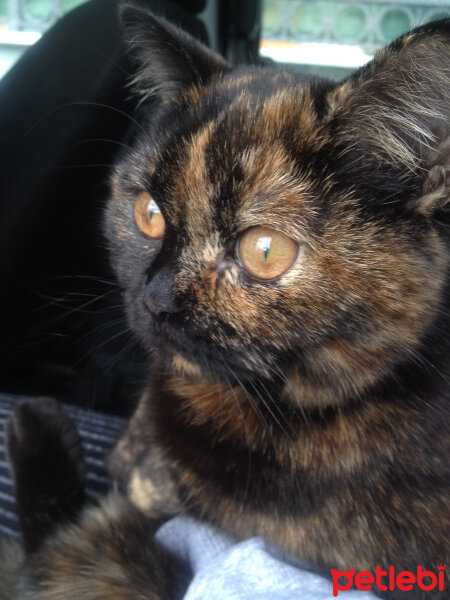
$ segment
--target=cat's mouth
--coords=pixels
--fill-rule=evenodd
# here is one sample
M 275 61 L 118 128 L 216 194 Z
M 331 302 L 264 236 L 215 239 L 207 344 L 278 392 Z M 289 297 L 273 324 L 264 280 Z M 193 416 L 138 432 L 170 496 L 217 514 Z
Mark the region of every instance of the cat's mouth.
M 212 348 L 205 338 L 194 331 L 192 326 L 190 325 L 188 317 L 179 314 L 175 315 L 165 316 L 161 318 L 153 319 L 153 328 L 155 339 L 158 345 L 170 352 L 181 356 L 192 364 L 201 364 L 204 368 L 205 358 L 207 353 L 211 359 L 217 349 Z M 208 365 L 212 365 L 214 361 L 208 360 Z
M 178 313 L 153 320 L 153 331 L 156 344 L 172 354 L 179 356 L 200 369 L 202 373 L 223 379 L 239 379 L 246 380 L 253 379 L 255 375 L 255 366 L 249 357 L 249 353 L 245 353 L 241 350 L 237 350 L 220 343 L 220 335 L 216 335 L 213 340 L 203 332 L 198 331 L 188 316 Z

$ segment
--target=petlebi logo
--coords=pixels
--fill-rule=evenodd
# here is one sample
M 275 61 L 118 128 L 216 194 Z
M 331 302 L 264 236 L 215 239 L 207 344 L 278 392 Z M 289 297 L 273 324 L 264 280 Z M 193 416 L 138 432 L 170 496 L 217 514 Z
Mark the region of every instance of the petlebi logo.
M 375 588 L 381 591 L 392 591 L 397 590 L 406 591 L 410 591 L 417 587 L 424 591 L 431 591 L 437 589 L 443 592 L 445 583 L 445 572 L 446 565 L 441 564 L 437 566 L 437 573 L 423 569 L 419 564 L 415 573 L 410 571 L 401 571 L 397 572 L 394 566 L 390 565 L 386 571 L 382 567 L 377 566 L 374 574 L 368 571 L 364 571 L 356 572 L 356 569 L 351 569 L 347 571 L 339 571 L 335 569 L 331 569 L 331 573 L 333 582 L 333 596 L 338 596 L 339 592 L 348 590 L 353 586 L 362 591 L 369 591 Z

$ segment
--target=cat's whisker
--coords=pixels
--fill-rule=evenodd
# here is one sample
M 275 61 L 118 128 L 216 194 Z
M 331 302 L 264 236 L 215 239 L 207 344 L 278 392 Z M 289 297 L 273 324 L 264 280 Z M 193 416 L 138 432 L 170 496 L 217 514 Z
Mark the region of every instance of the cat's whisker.
M 121 286 L 116 282 L 112 280 L 108 280 L 100 277 L 88 275 L 57 275 L 55 276 L 42 278 L 31 282 L 24 281 L 20 280 L 20 283 L 23 287 L 32 291 L 35 291 L 35 286 L 40 285 L 47 283 L 54 282 L 66 282 L 66 280 L 75 281 L 75 280 L 92 281 L 96 283 L 100 283 L 106 285 L 112 286 L 116 288 L 120 289 Z
M 109 143 L 114 144 L 127 149 L 130 150 L 133 148 L 129 145 L 120 141 L 106 138 L 89 138 L 75 143 L 65 149 L 68 151 L 83 145 L 96 142 L 101 143 Z
M 101 168 L 112 169 L 114 165 L 113 163 L 94 163 L 90 164 L 86 164 L 64 165 L 58 165 L 57 169 L 60 170 L 76 169 L 81 168 Z
M 79 275 L 61 275 L 50 277 L 44 278 L 35 282 L 37 284 L 52 281 L 64 280 L 68 279 L 72 280 L 79 279 L 92 281 L 120 288 L 121 286 L 115 281 L 92 275 L 83 275 L 77 274 Z
M 250 448 L 250 441 L 248 429 L 247 424 L 244 413 L 241 406 L 239 399 L 225 371 L 224 376 L 227 384 L 232 394 L 237 406 L 241 416 L 246 435 L 247 443 L 248 448 Z M 227 368 L 227 364 L 226 366 L 224 362 L 224 367 Z
M 32 282 L 20 281 L 20 285 L 36 294 L 41 294 L 43 293 L 36 289 L 36 286 L 48 283 L 58 282 L 60 281 L 66 283 L 67 280 L 74 281 L 79 280 L 90 281 L 104 285 L 112 286 L 116 289 L 120 289 L 120 285 L 114 281 L 95 276 L 87 275 L 59 275 L 55 276 L 42 278 Z M 76 290 L 72 290 L 66 293 L 79 294 L 83 293 Z
M 297 434 L 296 430 L 293 426 L 291 421 L 282 408 L 278 403 L 274 402 L 270 406 L 266 406 L 269 410 L 274 411 L 274 418 L 277 418 L 276 415 L 278 414 L 278 419 L 282 421 L 287 428 L 286 434 L 290 441 L 294 441 Z M 261 385 L 270 401 L 271 399 L 271 395 L 267 389 L 264 381 L 260 379 L 257 384 Z
M 96 352 L 116 339 L 122 336 L 130 336 L 130 332 L 129 332 L 128 328 L 124 329 L 121 331 L 117 332 L 113 335 L 108 338 L 109 339 L 104 340 L 98 345 L 91 349 L 76 361 L 73 366 L 76 367 L 80 365 L 84 360 Z
M 123 325 L 125 330 L 121 333 L 129 333 L 128 324 L 125 317 L 119 317 L 117 319 L 103 323 L 91 329 L 82 335 L 77 337 L 74 341 L 67 345 L 67 349 L 74 348 L 86 339 L 102 331 L 106 331 L 112 327 L 117 327 L 117 325 Z M 41 339 L 34 339 L 26 343 L 20 345 L 19 348 L 22 350 L 40 346 L 45 342 Z M 47 332 L 46 336 L 50 337 L 69 338 L 68 333 L 52 332 Z M 88 356 L 94 353 L 95 349 L 89 352 L 76 363 L 77 365 Z M 39 330 L 35 330 L 34 333 L 43 331 L 48 324 L 43 324 Z M 96 312 L 91 314 L 97 314 Z
M 25 133 L 23 137 L 25 138 L 44 121 L 54 114 L 62 110 L 73 107 L 96 107 L 110 110 L 127 118 L 147 137 L 148 133 L 136 119 L 124 111 L 116 107 L 101 103 L 88 101 L 79 101 L 62 104 L 50 110 L 34 123 Z
M 309 427 L 310 423 L 301 401 L 298 397 L 297 393 L 293 388 L 291 383 L 287 377 L 281 370 L 277 365 L 272 366 L 266 363 L 266 367 L 274 373 L 276 377 L 280 377 L 283 382 L 289 389 L 294 399 L 296 399 L 296 406 L 299 410 L 303 420 L 306 426 Z
M 115 290 L 110 290 L 101 294 L 86 294 L 74 292 L 66 294 L 59 298 L 53 297 L 34 290 L 34 293 L 47 302 L 43 305 L 22 313 L 24 315 L 30 314 L 47 309 L 51 306 L 57 306 L 68 310 L 63 314 L 66 316 L 77 312 L 85 314 L 96 314 L 99 311 L 85 310 L 86 307 L 90 306 L 96 302 L 103 300 L 107 296 L 117 291 Z M 90 300 L 81 305 L 69 309 L 67 303 L 76 301 L 76 296 L 89 297 Z M 53 320 L 46 324 L 53 324 Z M 67 296 L 73 296 L 70 298 Z
M 86 332 L 84 335 L 80 336 L 69 345 L 68 348 L 72 348 L 75 347 L 86 339 L 94 335 L 97 335 L 101 332 L 105 332 L 109 329 L 116 326 L 121 325 L 128 329 L 128 324 L 126 318 L 123 316 L 112 320 L 107 321 L 106 323 L 102 323 Z
M 224 404 L 221 387 L 220 382 L 215 379 L 216 387 L 219 398 L 220 406 L 220 417 L 219 417 L 221 425 L 223 424 L 223 412 Z
M 38 327 L 34 327 L 27 337 L 28 341 L 19 345 L 18 349 L 22 350 L 34 347 L 38 347 L 44 343 L 44 339 L 37 339 L 37 334 L 41 334 L 45 331 L 48 336 L 56 337 L 68 337 L 68 334 L 48 331 L 50 327 L 62 322 L 68 318 L 71 314 L 90 315 L 96 315 L 100 314 L 100 310 L 85 310 L 85 307 L 93 304 L 104 299 L 104 298 L 117 290 L 113 289 L 99 295 L 94 295 L 94 297 L 80 306 L 74 307 L 69 309 L 66 304 L 53 300 L 29 311 L 24 311 L 21 315 L 26 316 L 47 309 L 53 305 L 65 310 L 55 317 L 40 323 Z M 106 311 L 102 308 L 102 315 Z M 32 290 L 36 293 L 39 294 L 36 290 Z M 79 342 L 82 338 L 78 338 Z M 87 335 L 91 333 L 90 331 Z
M 105 364 L 105 368 L 102 372 L 105 374 L 111 371 L 111 369 L 121 361 L 123 357 L 134 349 L 138 346 L 138 341 L 133 337 L 124 347 Z
M 234 398 L 240 414 L 241 416 L 247 442 L 247 449 L 248 463 L 247 478 L 245 490 L 245 495 L 247 495 L 250 487 L 250 483 L 252 463 L 252 456 L 250 438 L 247 423 L 240 403 L 238 397 L 225 372 L 224 375 L 228 386 Z M 225 368 L 228 366 L 222 361 Z
M 450 385 L 450 379 L 444 375 L 444 373 L 440 370 L 424 355 L 417 350 L 411 350 L 410 353 L 415 361 L 420 365 L 426 368 L 435 373 L 448 385 Z
M 270 395 L 267 389 L 261 380 L 257 381 L 264 389 L 267 395 L 267 401 L 263 395 L 258 389 L 255 383 L 249 382 L 251 386 L 261 401 L 263 405 L 283 433 L 291 442 L 295 440 L 291 437 L 291 433 L 294 433 L 291 424 L 283 413 L 279 407 L 274 404 L 274 410 L 276 407 L 279 417 L 279 419 L 270 405 L 271 400 Z M 290 432 L 287 430 L 290 429 Z M 285 424 L 287 427 L 286 429 Z
M 233 369 L 229 368 L 231 375 L 233 376 L 237 383 L 244 393 L 250 405 L 257 416 L 263 428 L 268 434 L 274 444 L 273 434 L 272 431 L 271 424 L 267 422 L 264 416 L 258 406 L 257 403 L 240 379 L 236 373 Z
M 104 299 L 107 296 L 116 291 L 114 290 L 110 290 L 101 295 L 91 299 L 80 306 L 77 306 L 70 309 L 66 310 L 61 314 L 48 321 L 41 325 L 40 331 L 62 321 L 71 315 L 80 313 L 84 315 L 89 314 L 98 314 L 98 311 L 88 311 L 84 309 L 89 306 Z M 67 309 L 67 307 L 56 302 L 50 302 L 47 306 L 55 305 L 60 306 L 65 309 Z
M 100 50 L 98 47 L 87 41 L 88 47 L 92 49 L 95 53 L 102 57 L 107 63 L 114 67 L 128 78 L 131 74 L 116 61 L 112 59 L 110 55 Z

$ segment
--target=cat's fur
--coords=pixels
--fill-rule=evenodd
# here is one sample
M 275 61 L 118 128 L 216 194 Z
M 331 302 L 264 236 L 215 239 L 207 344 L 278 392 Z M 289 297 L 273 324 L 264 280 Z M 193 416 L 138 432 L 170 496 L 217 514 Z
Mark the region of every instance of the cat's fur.
M 433 570 L 448 559 L 449 520 L 448 409 L 450 391 L 449 224 L 447 205 L 450 198 L 450 20 L 425 25 L 395 41 L 368 65 L 340 84 L 323 81 L 306 83 L 294 73 L 246 66 L 234 69 L 185 34 L 139 10 L 127 7 L 122 13 L 126 28 L 141 65 L 133 85 L 143 98 L 135 138 L 114 172 L 106 225 L 113 263 L 123 288 L 130 326 L 155 356 L 155 367 L 136 413 L 110 459 L 110 468 L 141 513 L 122 498 L 89 511 L 78 524 L 44 539 L 40 551 L 30 554 L 19 598 L 138 598 L 171 597 L 162 574 L 171 564 L 137 533 L 153 527 L 151 519 L 185 510 L 242 538 L 260 534 L 294 555 L 322 567 L 374 571 L 377 564 L 415 571 L 418 565 Z M 250 277 L 236 259 L 236 242 L 243 231 L 259 224 L 282 232 L 300 244 L 298 260 L 285 274 L 266 282 Z M 148 191 L 162 209 L 167 228 L 163 240 L 148 239 L 137 228 L 132 207 L 142 190 Z M 104 557 L 98 558 L 97 543 L 104 536 L 108 560 L 119 562 L 124 578 L 111 593 L 107 585 Z M 443 598 L 444 593 L 415 590 L 409 598 Z M 118 552 L 118 536 L 131 544 L 129 553 Z M 86 559 L 98 579 L 84 577 Z M 147 561 L 152 564 L 143 580 L 141 568 Z

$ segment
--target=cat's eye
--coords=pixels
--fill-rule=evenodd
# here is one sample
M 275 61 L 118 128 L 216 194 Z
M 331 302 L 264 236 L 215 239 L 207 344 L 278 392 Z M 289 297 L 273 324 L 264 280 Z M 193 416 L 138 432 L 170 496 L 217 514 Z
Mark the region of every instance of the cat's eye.
M 242 266 L 247 270 L 249 274 L 257 278 L 266 280 L 275 278 L 283 274 L 290 268 L 297 258 L 299 249 L 297 243 L 287 236 L 280 232 L 264 227 L 252 227 L 243 233 L 238 242 L 237 251 L 238 259 Z
M 165 226 L 164 218 L 158 206 L 149 193 L 142 191 L 136 200 L 134 212 L 136 223 L 143 233 L 149 237 L 155 239 L 160 239 L 164 236 Z

